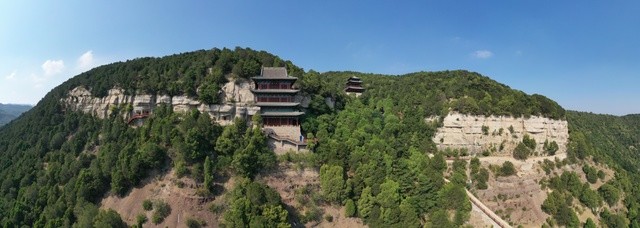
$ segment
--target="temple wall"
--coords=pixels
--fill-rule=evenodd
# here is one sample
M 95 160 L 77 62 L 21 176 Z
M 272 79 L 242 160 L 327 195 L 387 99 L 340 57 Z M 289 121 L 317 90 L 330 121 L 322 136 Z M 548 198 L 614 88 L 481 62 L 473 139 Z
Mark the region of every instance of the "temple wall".
M 284 137 L 289 138 L 295 140 L 299 140 L 300 138 L 301 133 L 300 126 L 264 126 L 263 128 L 271 131 L 280 137 Z

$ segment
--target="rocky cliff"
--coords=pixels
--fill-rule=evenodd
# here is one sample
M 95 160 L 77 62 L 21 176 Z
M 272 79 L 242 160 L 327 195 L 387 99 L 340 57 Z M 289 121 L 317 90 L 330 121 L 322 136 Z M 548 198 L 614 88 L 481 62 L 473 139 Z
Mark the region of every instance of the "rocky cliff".
M 517 118 L 506 116 L 491 116 L 487 117 L 483 116 L 467 115 L 456 113 L 451 113 L 442 119 L 442 127 L 438 128 L 433 140 L 437 145 L 439 149 L 452 148 L 466 148 L 472 153 L 479 153 L 485 151 L 489 151 L 493 154 L 504 155 L 510 154 L 526 134 L 535 140 L 537 144 L 535 152 L 541 153 L 543 150 L 543 145 L 545 141 L 551 142 L 555 141 L 559 147 L 558 153 L 565 153 L 569 135 L 568 130 L 568 124 L 566 120 L 555 120 L 547 118 L 534 116 L 527 118 Z M 439 121 L 438 117 L 426 118 L 428 122 Z
M 238 82 L 232 81 L 224 85 L 220 92 L 220 99 L 223 104 L 206 104 L 194 98 L 185 96 L 171 96 L 159 94 L 146 94 L 126 95 L 122 89 L 118 88 L 113 88 L 108 91 L 108 95 L 104 97 L 94 97 L 89 89 L 81 86 L 69 91 L 67 97 L 61 100 L 67 110 L 79 111 L 93 115 L 99 118 L 104 118 L 110 115 L 114 107 L 131 104 L 132 109 L 132 113 L 128 113 L 122 118 L 127 118 L 139 111 L 147 111 L 151 112 L 155 107 L 161 104 L 170 104 L 175 112 L 186 112 L 193 109 L 209 113 L 215 121 L 223 125 L 231 123 L 235 117 L 242 117 L 248 115 L 254 115 L 260 108 L 253 106 L 254 98 L 250 90 L 252 85 L 247 81 Z

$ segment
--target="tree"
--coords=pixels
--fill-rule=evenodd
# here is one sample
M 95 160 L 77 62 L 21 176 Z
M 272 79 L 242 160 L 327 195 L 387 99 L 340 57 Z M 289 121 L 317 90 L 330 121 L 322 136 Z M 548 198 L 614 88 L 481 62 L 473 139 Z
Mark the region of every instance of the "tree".
M 210 190 L 212 186 L 213 172 L 213 165 L 208 155 L 205 159 L 204 166 L 204 185 L 205 189 Z
M 224 129 L 220 137 L 217 138 L 215 149 L 219 154 L 229 156 L 234 154 L 236 150 L 242 146 L 241 140 L 242 136 L 236 127 L 230 126 L 224 127 Z
M 591 190 L 588 186 L 589 185 L 585 185 L 585 188 L 584 188 L 580 197 L 580 202 L 583 202 L 582 203 L 593 211 L 596 211 L 596 208 L 600 207 L 602 204 L 602 199 L 598 194 L 596 191 Z
M 556 141 L 552 141 L 550 144 L 548 140 L 545 140 L 543 147 L 543 149 L 547 154 L 552 156 L 555 155 L 555 154 L 559 148 L 559 147 Z
M 92 227 L 95 219 L 100 212 L 97 206 L 91 203 L 89 203 L 85 201 L 81 201 L 76 204 L 74 210 L 74 215 L 76 216 L 77 220 L 75 224 L 74 223 L 74 227 Z
M 261 116 L 257 111 L 252 117 L 252 123 L 254 126 L 261 127 L 263 123 L 263 120 Z
M 320 173 L 320 182 L 323 192 L 324 197 L 329 201 L 337 203 L 342 201 L 345 187 L 345 181 L 343 175 L 343 169 L 341 166 L 333 165 L 328 165 L 326 164 L 321 166 Z
M 410 201 L 406 199 L 401 202 L 399 206 L 400 216 L 400 224 L 404 227 L 420 227 L 420 219 L 413 205 Z
M 526 143 L 520 142 L 516 147 L 513 152 L 513 157 L 520 160 L 526 160 L 530 154 L 531 153 L 531 149 L 524 144 Z
M 157 225 L 158 224 L 162 223 L 167 216 L 171 214 L 171 208 L 169 204 L 163 201 L 158 201 L 154 203 L 154 206 L 155 210 L 152 216 L 152 222 Z
M 479 172 L 475 175 L 473 179 L 475 181 L 477 189 L 488 189 L 487 182 L 489 178 L 489 171 L 485 168 L 481 168 Z
M 257 224 L 267 227 L 276 227 L 278 228 L 291 227 L 287 220 L 288 214 L 287 210 L 286 210 L 280 205 L 265 205 L 262 211 L 261 215 L 265 221 Z
M 126 223 L 123 222 L 119 214 L 115 211 L 111 209 L 109 209 L 105 211 L 101 210 L 95 218 L 93 223 L 93 227 L 100 228 L 125 228 L 127 227 Z
M 159 167 L 163 164 L 166 155 L 163 149 L 156 144 L 155 143 L 147 142 L 142 145 L 138 152 L 143 163 L 144 167 L 152 169 L 157 168 L 161 168 Z
M 347 199 L 345 205 L 345 216 L 350 217 L 351 217 L 355 216 L 356 212 L 356 207 L 354 201 L 351 199 Z
M 369 218 L 370 213 L 374 206 L 374 197 L 372 196 L 371 189 L 370 187 L 365 187 L 362 191 L 359 199 L 357 203 L 358 213 L 361 218 L 365 219 Z
M 455 227 L 451 222 L 449 219 L 449 216 L 445 210 L 441 209 L 439 209 L 432 213 L 429 217 L 428 222 L 431 226 L 424 226 L 427 227 L 437 227 L 446 228 Z
M 508 162 L 510 161 L 505 161 L 500 169 L 500 174 L 503 176 L 510 176 L 515 174 L 516 172 L 516 170 L 513 164 L 514 163 Z
M 201 101 L 206 104 L 215 104 L 219 102 L 218 100 L 218 96 L 220 91 L 220 88 L 217 83 L 213 83 L 209 82 L 201 86 L 198 92 L 199 97 L 200 101 Z
M 400 201 L 399 187 L 400 187 L 398 183 L 390 179 L 386 179 L 380 186 L 380 192 L 376 197 L 376 201 L 381 207 L 388 208 L 397 207 Z
M 597 227 L 593 220 L 590 218 L 588 218 L 583 227 L 586 228 L 595 228 Z
M 604 183 L 598 190 L 598 192 L 607 203 L 610 207 L 616 204 L 620 198 L 620 194 L 618 189 L 610 184 L 608 183 Z
M 586 178 L 588 182 L 593 184 L 596 183 L 598 178 L 597 173 L 598 173 L 596 169 L 588 165 L 584 165 L 582 168 L 582 169 L 585 174 Z
M 525 134 L 523 138 L 522 143 L 527 147 L 532 150 L 535 150 L 537 144 L 536 143 L 535 139 L 531 138 L 528 134 Z

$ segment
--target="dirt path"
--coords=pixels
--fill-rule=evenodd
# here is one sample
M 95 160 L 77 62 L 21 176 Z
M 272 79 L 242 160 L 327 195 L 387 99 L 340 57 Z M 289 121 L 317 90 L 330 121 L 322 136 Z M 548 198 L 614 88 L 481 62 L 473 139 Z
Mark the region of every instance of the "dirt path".
M 492 225 L 495 227 L 508 227 L 510 228 L 511 226 L 499 216 L 497 215 L 472 194 L 472 193 L 465 189 L 468 196 L 472 204 L 472 207 L 477 207 L 478 211 L 479 209 L 483 215 L 483 217 L 486 217 L 485 221 L 490 220 Z
M 501 164 L 506 161 L 510 161 L 511 162 L 515 165 L 520 165 L 531 164 L 536 163 L 540 161 L 544 161 L 546 159 L 553 161 L 557 158 L 560 160 L 566 159 L 567 155 L 566 153 L 560 153 L 562 154 L 558 154 L 551 156 L 547 156 L 535 157 L 529 158 L 525 160 L 520 160 L 516 159 L 511 156 L 503 156 L 479 157 L 480 162 L 487 162 L 493 164 Z
M 469 198 L 469 199 L 472 204 L 472 210 L 478 210 L 483 216 L 483 220 L 486 221 L 492 221 L 489 223 L 495 227 L 511 228 L 511 226 L 499 216 L 496 214 L 478 199 L 469 191 L 465 189 L 466 193 Z M 445 182 L 450 182 L 449 180 L 445 178 Z

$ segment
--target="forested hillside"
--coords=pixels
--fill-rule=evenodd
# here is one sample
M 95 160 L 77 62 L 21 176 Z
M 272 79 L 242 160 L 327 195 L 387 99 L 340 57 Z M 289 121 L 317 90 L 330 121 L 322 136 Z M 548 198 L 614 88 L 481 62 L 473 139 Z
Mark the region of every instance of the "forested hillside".
M 612 188 L 600 191 L 601 195 L 608 201 L 620 199 L 626 209 L 616 215 L 607 211 L 600 212 L 602 219 L 609 227 L 621 227 L 625 226 L 640 227 L 640 186 L 636 183 L 640 183 L 640 133 L 640 115 L 615 116 L 571 111 L 566 113 L 570 126 L 574 158 L 580 159 L 590 157 L 595 161 L 610 165 L 616 170 L 616 178 L 609 183 Z
M 246 77 L 258 74 L 261 66 L 286 66 L 292 75 L 299 76 L 303 70 L 268 53 L 238 48 L 236 50 L 216 49 L 188 53 L 158 58 L 143 58 L 101 66 L 71 79 L 51 91 L 32 110 L 0 130 L 0 216 L 3 226 L 12 227 L 18 226 L 55 227 L 104 223 L 121 224 L 111 216 L 101 216 L 105 211 L 98 212 L 96 205 L 105 193 L 122 194 L 147 176 L 147 171 L 166 169 L 173 166 L 182 175 L 193 175 L 194 179 L 203 181 L 205 157 L 223 161 L 222 166 L 230 166 L 233 160 L 238 167 L 237 173 L 249 176 L 262 167 L 257 165 L 254 159 L 275 160 L 273 153 L 264 156 L 257 154 L 266 149 L 260 133 L 254 137 L 251 130 L 245 135 L 245 127 L 223 131 L 220 126 L 212 124 L 208 116 L 196 112 L 183 114 L 173 113 L 171 108 L 158 108 L 146 127 L 135 129 L 129 128 L 124 120 L 116 116 L 119 112 L 104 120 L 80 113 L 65 111 L 59 101 L 73 88 L 82 85 L 99 95 L 105 95 L 108 89 L 115 87 L 123 88 L 128 93 L 155 91 L 171 94 L 184 94 L 204 99 L 213 99 L 220 85 L 228 80 L 223 76 Z M 220 134 L 230 137 L 229 146 L 215 146 Z M 225 155 L 232 157 L 237 149 L 252 156 L 224 159 Z M 259 141 L 255 143 L 245 142 L 244 138 Z M 210 164 L 209 171 L 214 169 Z
M 355 72 L 308 72 L 267 52 L 237 48 L 199 51 L 157 58 L 142 58 L 102 66 L 74 77 L 51 91 L 33 109 L 0 130 L 0 221 L 3 226 L 56 227 L 108 225 L 115 228 L 124 225 L 117 213 L 98 209 L 98 203 L 106 194 L 125 195 L 145 178 L 170 170 L 197 181 L 200 197 L 227 195 L 227 203 L 210 209 L 224 214 L 222 221 L 206 221 L 210 224 L 221 223 L 231 227 L 264 224 L 271 226 L 287 226 L 296 220 L 305 222 L 324 219 L 312 206 L 321 204 L 344 206 L 346 215 L 361 218 L 372 227 L 408 226 L 456 227 L 464 225 L 469 218 L 471 206 L 464 191 L 469 178 L 465 162 L 455 162 L 452 169 L 448 169 L 443 153 L 437 151 L 431 139 L 438 125 L 425 123 L 425 117 L 446 115 L 450 111 L 479 115 L 544 116 L 556 119 L 568 119 L 572 125 L 572 158 L 581 159 L 593 154 L 594 159 L 615 164 L 630 174 L 628 182 L 637 176 L 638 160 L 616 161 L 617 156 L 631 157 L 638 146 L 638 129 L 629 126 L 639 121 L 635 117 L 612 118 L 619 128 L 604 124 L 598 129 L 590 123 L 596 116 L 566 111 L 555 102 L 541 95 L 527 95 L 476 73 L 465 71 L 421 72 L 398 76 L 367 74 Z M 259 74 L 261 66 L 286 66 L 289 74 L 300 79 L 296 85 L 311 100 L 301 128 L 310 140 L 311 153 L 304 155 L 306 164 L 320 172 L 320 192 L 305 191 L 308 210 L 287 210 L 274 190 L 260 182 L 260 176 L 276 168 L 279 162 L 297 159 L 289 157 L 277 157 L 266 145 L 265 136 L 259 129 L 247 126 L 247 120 L 236 119 L 235 124 L 223 127 L 213 123 L 209 116 L 198 112 L 176 113 L 169 106 L 159 106 L 141 128 L 130 128 L 118 114 L 127 110 L 123 107 L 115 107 L 112 117 L 103 119 L 63 109 L 60 100 L 74 87 L 83 86 L 91 90 L 94 96 L 103 96 L 113 87 L 123 88 L 128 94 L 143 93 L 191 96 L 209 104 L 218 103 L 217 95 L 221 85 L 231 78 L 246 78 Z M 367 90 L 360 98 L 348 96 L 343 92 L 346 79 L 351 76 L 361 77 Z M 226 175 L 236 180 L 235 188 L 218 191 L 220 185 L 211 181 L 214 175 Z M 630 203 L 628 219 L 638 219 L 631 212 L 635 204 Z M 262 121 L 257 114 L 251 122 L 257 126 Z M 449 172 L 451 183 L 444 183 L 444 172 Z M 327 97 L 335 103 L 335 107 L 328 106 Z M 624 196 L 635 203 L 631 193 Z M 600 133 L 611 134 L 604 138 Z
M 7 123 L 16 118 L 31 108 L 33 108 L 29 105 L 25 105 L 5 104 L 1 104 L 0 102 L 0 126 L 7 124 Z

